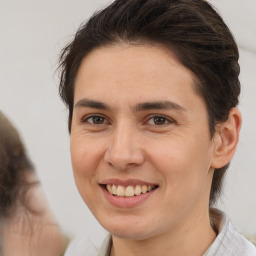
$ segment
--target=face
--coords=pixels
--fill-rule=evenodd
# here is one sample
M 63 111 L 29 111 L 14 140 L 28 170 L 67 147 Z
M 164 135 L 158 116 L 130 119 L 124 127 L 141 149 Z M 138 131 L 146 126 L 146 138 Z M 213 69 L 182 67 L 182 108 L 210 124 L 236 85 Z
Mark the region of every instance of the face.
M 196 92 L 194 85 L 195 78 L 191 72 L 179 63 L 171 52 L 156 46 L 140 46 L 116 45 L 96 49 L 84 58 L 76 78 L 74 96 L 74 107 L 71 131 L 71 155 L 75 180 L 79 191 L 84 201 L 103 227 L 115 235 L 123 238 L 144 239 L 175 232 L 181 228 L 190 225 L 208 213 L 209 194 L 213 171 L 211 167 L 213 156 L 213 145 L 209 131 L 207 111 L 203 100 Z

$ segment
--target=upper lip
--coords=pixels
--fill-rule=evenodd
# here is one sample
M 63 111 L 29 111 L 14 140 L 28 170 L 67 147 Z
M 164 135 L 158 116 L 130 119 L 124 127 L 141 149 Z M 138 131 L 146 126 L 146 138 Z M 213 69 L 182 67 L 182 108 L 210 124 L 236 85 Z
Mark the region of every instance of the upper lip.
M 150 186 L 148 185 L 154 186 L 158 185 L 158 184 L 145 181 L 137 179 L 128 179 L 124 180 L 115 178 L 107 178 L 109 179 L 105 179 L 100 182 L 101 185 L 105 185 L 109 184 L 116 185 L 126 186 L 133 185 L 133 186 L 140 185 L 145 185 Z

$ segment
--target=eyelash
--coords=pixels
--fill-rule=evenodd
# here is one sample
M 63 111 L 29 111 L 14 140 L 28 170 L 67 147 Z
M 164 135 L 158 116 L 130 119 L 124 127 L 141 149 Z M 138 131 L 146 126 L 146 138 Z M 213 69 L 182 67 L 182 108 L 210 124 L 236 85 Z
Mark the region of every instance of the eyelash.
M 151 126 L 159 126 L 157 127 L 165 126 L 169 124 L 172 124 L 176 122 L 174 120 L 167 117 L 163 115 L 161 115 L 155 114 L 155 115 L 148 117 L 145 123 Z M 103 116 L 98 114 L 94 114 L 94 115 L 87 116 L 82 119 L 81 122 L 82 123 L 87 123 L 91 125 L 97 126 L 99 125 L 103 125 L 107 123 L 108 122 L 106 117 Z M 94 118 L 98 118 L 104 121 L 102 122 L 104 123 L 94 123 L 93 120 L 92 121 L 92 122 L 89 122 L 89 120 Z M 165 123 L 160 124 L 156 124 L 154 119 L 155 119 L 157 118 L 164 122 Z M 152 124 L 149 123 L 150 120 L 154 120 L 154 123 Z
M 106 123 L 107 119 L 103 116 L 98 114 L 93 114 L 95 115 L 86 116 L 82 118 L 81 123 L 87 123 L 91 125 L 97 125 L 95 126 L 99 125 L 102 125 Z M 98 124 L 91 122 L 87 121 L 90 119 L 91 119 L 93 118 L 98 118 L 103 119 L 103 123 L 102 124 Z
M 175 121 L 174 120 L 163 115 L 160 115 L 156 114 L 152 116 L 151 116 L 147 119 L 146 123 L 149 123 L 150 120 L 153 120 L 157 118 L 162 119 L 164 122 L 164 124 L 159 124 L 153 123 L 155 124 L 149 124 L 149 125 L 161 127 L 162 126 L 164 126 L 175 123 Z M 153 122 L 155 122 L 154 120 Z

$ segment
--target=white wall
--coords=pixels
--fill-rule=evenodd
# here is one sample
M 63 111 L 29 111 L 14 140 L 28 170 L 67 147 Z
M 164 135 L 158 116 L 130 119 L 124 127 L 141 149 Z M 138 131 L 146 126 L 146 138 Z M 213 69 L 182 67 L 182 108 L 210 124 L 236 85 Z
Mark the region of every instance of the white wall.
M 29 154 L 35 164 L 49 202 L 57 218 L 64 229 L 71 234 L 77 234 L 86 230 L 97 234 L 102 232 L 80 198 L 73 180 L 69 152 L 69 137 L 66 123 L 67 113 L 64 106 L 58 96 L 58 77 L 54 72 L 57 66 L 57 60 L 60 50 L 71 37 L 76 30 L 79 24 L 97 9 L 109 2 L 105 0 L 71 0 L 41 0 L 0 0 L 0 109 L 7 114 L 19 129 L 26 143 Z M 243 88 L 240 107 L 244 119 L 239 148 L 228 174 L 226 181 L 226 189 L 220 206 L 227 211 L 236 226 L 243 231 L 256 232 L 256 168 L 256 135 L 255 131 L 256 121 L 256 103 L 255 99 L 256 91 L 256 23 L 255 16 L 256 4 L 254 0 L 237 1 L 231 0 L 215 0 L 211 2 L 217 7 L 233 31 L 241 49 L 241 81 Z

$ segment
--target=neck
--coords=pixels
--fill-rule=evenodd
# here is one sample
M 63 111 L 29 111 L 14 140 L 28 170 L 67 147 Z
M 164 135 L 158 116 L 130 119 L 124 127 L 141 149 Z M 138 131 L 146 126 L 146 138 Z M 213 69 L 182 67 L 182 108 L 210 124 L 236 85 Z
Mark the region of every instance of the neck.
M 194 256 L 203 255 L 204 253 L 212 243 L 216 237 L 216 234 L 212 228 L 210 224 L 209 214 L 199 216 L 188 223 L 171 230 L 167 233 L 156 236 L 155 237 L 137 241 L 132 240 L 124 239 L 113 236 L 113 244 L 111 254 L 111 256 L 142 256 L 146 255 L 151 256 L 155 255 L 162 256 L 182 256 L 187 255 Z

